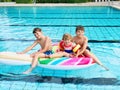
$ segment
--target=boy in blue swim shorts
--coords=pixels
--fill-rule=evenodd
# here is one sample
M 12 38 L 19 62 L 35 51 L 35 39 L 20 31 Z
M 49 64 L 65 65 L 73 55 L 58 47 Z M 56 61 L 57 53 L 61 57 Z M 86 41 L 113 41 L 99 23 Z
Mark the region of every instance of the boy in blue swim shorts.
M 23 73 L 23 74 L 27 74 L 31 72 L 37 65 L 38 61 L 38 58 L 45 58 L 49 56 L 47 55 L 53 54 L 52 49 L 52 42 L 50 38 L 46 36 L 44 36 L 41 29 L 39 28 L 34 28 L 33 33 L 35 35 L 36 39 L 32 45 L 26 48 L 23 52 L 19 52 L 18 54 L 24 54 L 28 52 L 29 51 L 38 44 L 41 46 L 41 49 L 38 51 L 31 54 L 30 56 L 33 58 L 32 63 L 30 68 L 24 72 Z

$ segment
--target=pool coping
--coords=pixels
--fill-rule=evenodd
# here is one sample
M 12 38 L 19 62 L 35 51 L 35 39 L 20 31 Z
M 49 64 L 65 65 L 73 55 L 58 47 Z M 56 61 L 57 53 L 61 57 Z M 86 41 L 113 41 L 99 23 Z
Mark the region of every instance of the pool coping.
M 112 1 L 111 6 L 115 8 L 120 9 L 120 1 L 115 1 L 117 2 L 113 2 Z
M 4 2 L 6 3 L 0 3 L 0 6 L 110 6 L 110 2 L 95 2 L 81 3 L 68 3 L 70 4 L 66 3 L 45 3 L 33 4 L 35 3 L 31 4 L 17 4 L 14 2 L 9 2 L 11 3 Z
M 14 2 L 5 2 L 1 3 L 0 1 L 0 7 L 3 7 L 6 6 L 4 7 L 8 6 L 12 6 L 10 7 L 17 6 L 42 6 L 40 7 L 45 6 L 51 6 L 49 7 L 58 6 L 110 6 L 114 8 L 120 9 L 120 1 L 111 1 L 109 2 L 95 2 L 81 3 L 44 3 L 34 4 L 36 3 L 30 4 L 23 4 L 25 3 L 21 4 L 17 4 Z

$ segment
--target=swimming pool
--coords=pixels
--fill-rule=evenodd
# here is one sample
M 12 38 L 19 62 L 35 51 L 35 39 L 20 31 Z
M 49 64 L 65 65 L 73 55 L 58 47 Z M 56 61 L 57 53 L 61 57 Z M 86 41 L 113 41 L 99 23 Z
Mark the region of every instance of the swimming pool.
M 22 75 L 21 73 L 26 70 L 29 66 L 26 65 L 22 66 L 12 66 L 8 65 L 0 64 L 0 88 L 2 88 L 2 90 L 37 90 L 41 89 L 46 90 L 55 90 L 53 89 L 66 90 L 70 89 L 73 90 L 102 90 L 115 90 L 119 88 L 120 80 L 119 70 L 120 62 L 120 35 L 120 31 L 119 33 L 120 27 L 120 10 L 110 7 L 79 7 L 75 6 L 77 7 L 0 7 L 0 51 L 12 51 L 16 52 L 21 51 L 31 44 L 32 44 L 33 40 L 35 39 L 32 33 L 33 28 L 36 27 L 40 27 L 43 31 L 45 35 L 47 35 L 52 38 L 53 42 L 59 41 L 64 33 L 69 33 L 73 35 L 74 37 L 75 33 L 75 27 L 78 25 L 83 25 L 85 28 L 85 33 L 86 35 L 89 39 L 89 45 L 91 48 L 93 53 L 95 53 L 98 57 L 110 70 L 111 71 L 106 71 L 98 65 L 96 65 L 86 68 L 78 70 L 63 71 L 51 70 L 38 67 L 29 75 Z M 67 79 L 65 82 L 61 80 L 61 77 L 65 78 L 70 78 L 74 77 L 74 80 L 70 79 L 71 80 Z M 39 46 L 35 47 L 31 52 L 36 51 Z M 39 75 L 46 76 L 51 76 L 49 77 L 42 77 Z M 49 78 L 52 77 L 51 79 Z

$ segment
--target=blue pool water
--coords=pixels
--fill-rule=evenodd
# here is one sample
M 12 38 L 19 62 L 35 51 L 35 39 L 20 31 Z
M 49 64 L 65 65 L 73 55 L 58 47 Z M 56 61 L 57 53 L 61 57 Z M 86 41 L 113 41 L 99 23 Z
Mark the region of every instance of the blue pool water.
M 75 33 L 75 27 L 78 25 L 83 25 L 85 28 L 85 34 L 89 39 L 89 45 L 91 48 L 93 53 L 100 59 L 102 63 L 110 69 L 110 71 L 106 71 L 98 65 L 97 64 L 83 69 L 75 70 L 62 70 L 64 71 L 58 70 L 52 70 L 39 67 L 38 67 L 29 75 L 22 75 L 21 73 L 30 67 L 28 65 L 16 66 L 7 65 L 0 63 L 0 89 L 3 90 L 57 90 L 55 89 L 64 90 L 117 90 L 120 86 L 120 73 L 119 75 L 120 69 L 119 70 L 120 64 L 120 28 L 120 10 L 110 7 L 0 7 L 0 52 L 5 51 L 9 51 L 18 52 L 23 50 L 28 46 L 32 44 L 35 39 L 34 35 L 32 33 L 33 28 L 38 27 L 39 27 L 43 30 L 44 34 L 52 38 L 53 42 L 55 42 L 59 41 L 64 33 L 69 33 L 73 35 L 74 37 Z M 36 46 L 33 50 L 28 53 L 38 50 L 39 46 Z

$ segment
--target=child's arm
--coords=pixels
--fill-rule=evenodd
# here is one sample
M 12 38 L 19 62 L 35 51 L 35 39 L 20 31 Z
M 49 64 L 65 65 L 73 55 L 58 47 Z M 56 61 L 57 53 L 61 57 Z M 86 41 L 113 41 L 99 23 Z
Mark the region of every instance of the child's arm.
M 19 54 L 24 54 L 28 52 L 29 51 L 38 44 L 37 39 L 31 46 L 27 47 L 24 51 L 16 53 Z
M 64 51 L 64 45 L 63 47 L 64 41 L 63 40 L 59 42 L 59 46 L 58 51 Z
M 82 55 L 86 49 L 88 42 L 88 40 L 86 36 L 82 46 L 81 47 L 79 51 L 78 49 L 77 55 Z

